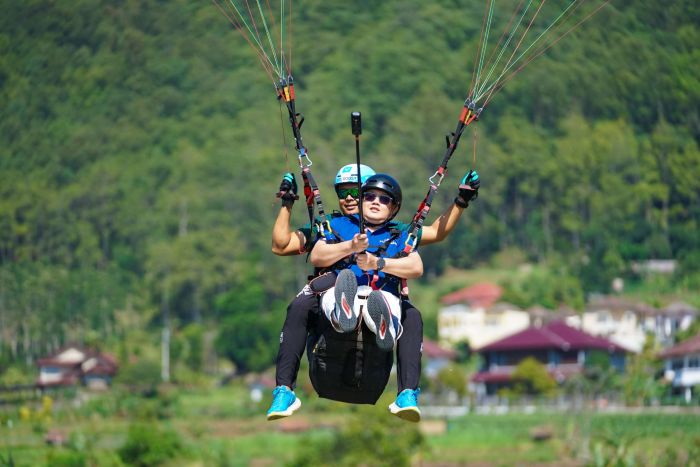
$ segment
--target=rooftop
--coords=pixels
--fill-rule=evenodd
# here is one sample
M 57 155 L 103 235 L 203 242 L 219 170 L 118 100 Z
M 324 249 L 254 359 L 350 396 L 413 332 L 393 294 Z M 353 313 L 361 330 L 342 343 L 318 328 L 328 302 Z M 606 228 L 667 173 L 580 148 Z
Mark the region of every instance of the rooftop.
M 546 349 L 557 348 L 565 351 L 574 350 L 596 349 L 610 351 L 628 351 L 620 346 L 606 339 L 591 335 L 567 325 L 561 321 L 553 321 L 541 327 L 531 327 L 485 346 L 481 348 L 478 352 L 491 351 Z
M 621 297 L 606 295 L 591 297 L 586 307 L 586 311 L 590 311 L 607 310 L 613 312 L 618 312 L 631 311 L 643 315 L 654 315 L 659 313 L 659 310 L 645 303 L 635 301 Z
M 687 315 L 696 316 L 700 313 L 699 309 L 687 303 L 678 301 L 670 304 L 662 310 L 665 314 L 673 316 L 683 316 Z
M 495 304 L 502 295 L 503 291 L 501 287 L 492 283 L 479 283 L 474 285 L 461 289 L 446 295 L 441 298 L 441 302 L 446 305 L 450 305 L 460 303 L 466 303 L 472 306 L 478 306 L 487 308 Z
M 676 345 L 662 351 L 659 355 L 661 358 L 665 358 L 682 356 L 690 354 L 700 353 L 700 332 L 698 334 Z
M 434 358 L 432 359 L 440 358 L 453 359 L 457 357 L 457 352 L 451 349 L 447 349 L 440 346 L 435 342 L 424 337 L 423 342 L 423 355 L 429 358 Z

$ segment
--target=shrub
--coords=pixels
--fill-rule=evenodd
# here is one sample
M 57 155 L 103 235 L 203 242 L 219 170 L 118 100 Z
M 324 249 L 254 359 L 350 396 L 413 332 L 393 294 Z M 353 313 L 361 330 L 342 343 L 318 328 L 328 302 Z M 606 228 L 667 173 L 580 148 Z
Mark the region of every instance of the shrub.
M 179 436 L 173 429 L 161 429 L 154 424 L 134 424 L 129 427 L 126 443 L 118 450 L 119 457 L 127 464 L 142 467 L 152 466 L 161 464 L 168 460 L 173 458 L 182 451 L 182 444 Z
M 88 465 L 87 461 L 86 454 L 82 452 L 71 450 L 51 450 L 47 457 L 47 465 L 54 467 L 85 467 Z
M 357 411 L 339 431 L 334 433 L 330 439 L 326 438 L 309 444 L 309 448 L 302 451 L 289 465 L 296 466 L 319 465 L 352 466 L 362 465 L 371 466 L 389 466 L 398 467 L 411 465 L 412 457 L 426 447 L 425 439 L 418 429 L 417 425 L 386 416 L 385 412 L 374 407 L 363 406 L 357 407 Z
M 121 370 L 115 381 L 126 386 L 133 391 L 140 392 L 145 395 L 155 395 L 157 386 L 161 381 L 161 368 L 159 363 L 146 359 L 142 359 L 134 363 Z

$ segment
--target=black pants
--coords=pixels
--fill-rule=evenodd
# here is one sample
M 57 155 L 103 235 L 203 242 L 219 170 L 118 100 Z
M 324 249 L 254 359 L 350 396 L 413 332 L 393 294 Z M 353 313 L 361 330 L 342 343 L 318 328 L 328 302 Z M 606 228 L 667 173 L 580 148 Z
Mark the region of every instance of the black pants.
M 418 388 L 420 382 L 423 332 L 423 326 L 422 317 L 419 310 L 408 300 L 402 300 L 402 319 L 403 333 L 397 343 L 397 373 L 398 391 L 399 393 L 405 389 L 414 389 Z
M 300 361 L 304 351 L 309 330 L 312 329 L 313 320 L 318 318 L 320 311 L 319 297 L 305 287 L 288 306 L 285 320 L 280 337 L 280 344 L 276 364 L 276 386 L 284 385 L 294 389 L 299 369 Z
M 315 319 L 319 319 L 320 313 L 319 297 L 304 288 L 288 306 L 286 317 L 280 337 L 280 345 L 277 357 L 276 368 L 276 385 L 284 385 L 294 389 L 299 369 L 300 361 L 304 351 L 309 330 L 312 329 Z M 407 300 L 402 300 L 402 317 L 403 333 L 397 344 L 397 369 L 398 391 L 406 389 L 417 389 L 420 381 L 423 327 L 421 313 Z

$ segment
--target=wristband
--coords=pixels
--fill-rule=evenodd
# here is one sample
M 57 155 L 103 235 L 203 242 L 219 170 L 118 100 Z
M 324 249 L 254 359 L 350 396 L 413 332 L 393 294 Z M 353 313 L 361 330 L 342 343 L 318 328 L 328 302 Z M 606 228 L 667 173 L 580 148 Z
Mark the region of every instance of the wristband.
M 377 272 L 382 270 L 385 266 L 385 259 L 383 258 L 378 258 L 377 261 Z
M 458 206 L 459 207 L 464 209 L 468 207 L 468 202 L 463 199 L 462 197 L 458 196 L 454 199 L 454 204 Z

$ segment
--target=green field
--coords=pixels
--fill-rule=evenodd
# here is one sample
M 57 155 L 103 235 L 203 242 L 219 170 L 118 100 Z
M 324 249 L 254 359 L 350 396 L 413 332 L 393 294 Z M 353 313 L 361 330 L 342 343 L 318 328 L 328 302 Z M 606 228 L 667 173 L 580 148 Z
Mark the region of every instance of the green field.
M 700 416 L 689 413 L 606 414 L 593 412 L 486 415 L 471 415 L 447 420 L 426 418 L 420 425 L 409 424 L 390 416 L 385 409 L 390 397 L 386 394 L 376 406 L 351 406 L 304 395 L 302 408 L 293 418 L 269 423 L 264 418 L 267 400 L 252 404 L 244 387 L 235 386 L 205 390 L 169 390 L 159 397 L 148 398 L 111 394 L 92 396 L 78 408 L 75 400 L 55 399 L 50 415 L 40 413 L 40 404 L 3 409 L 0 433 L 0 465 L 35 466 L 39 465 L 102 466 L 133 465 L 190 465 L 194 466 L 303 465 L 308 458 L 321 465 L 355 465 L 359 459 L 367 465 L 425 465 L 430 466 L 485 465 L 696 465 L 700 456 Z M 137 460 L 125 462 L 122 448 L 129 439 L 129 428 L 140 427 Z M 48 432 L 64 435 L 65 443 L 59 447 L 46 445 L 45 436 Z M 338 450 L 337 446 L 349 446 L 353 453 Z M 407 456 L 398 459 L 394 447 Z M 175 440 L 171 452 L 168 440 Z

